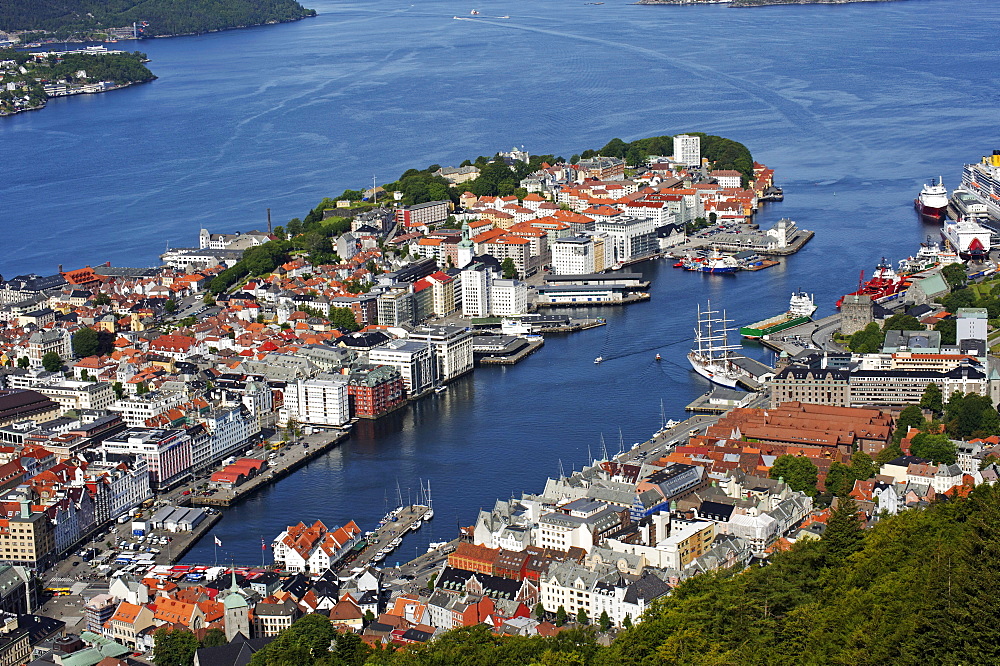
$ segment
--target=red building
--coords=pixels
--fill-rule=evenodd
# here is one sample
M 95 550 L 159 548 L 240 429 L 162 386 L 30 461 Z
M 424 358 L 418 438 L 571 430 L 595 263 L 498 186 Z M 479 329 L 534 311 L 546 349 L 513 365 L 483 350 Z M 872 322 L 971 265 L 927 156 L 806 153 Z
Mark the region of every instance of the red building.
M 402 376 L 396 368 L 388 366 L 376 366 L 366 369 L 356 370 L 349 375 L 348 388 L 348 396 L 351 417 L 374 419 L 385 415 L 404 405 L 406 400 Z

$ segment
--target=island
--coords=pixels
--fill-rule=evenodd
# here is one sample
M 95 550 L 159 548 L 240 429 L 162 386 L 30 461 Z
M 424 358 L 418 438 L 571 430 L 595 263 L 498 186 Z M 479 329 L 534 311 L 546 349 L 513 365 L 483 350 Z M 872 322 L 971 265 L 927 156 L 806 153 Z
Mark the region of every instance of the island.
M 219 31 L 228 29 L 292 21 L 317 15 L 315 10 L 307 9 L 294 0 L 179 0 L 172 2 L 144 2 L 140 0 L 125 0 L 109 3 L 98 0 L 12 0 L 0 4 L 0 31 L 8 33 L 8 39 L 26 44 L 53 40 L 109 40 L 173 36 Z
M 138 52 L 114 52 L 101 47 L 89 47 L 80 51 L 33 53 L 8 49 L 0 51 L 0 116 L 43 108 L 50 97 L 104 92 L 156 79 L 144 63 L 148 61 L 145 54 Z

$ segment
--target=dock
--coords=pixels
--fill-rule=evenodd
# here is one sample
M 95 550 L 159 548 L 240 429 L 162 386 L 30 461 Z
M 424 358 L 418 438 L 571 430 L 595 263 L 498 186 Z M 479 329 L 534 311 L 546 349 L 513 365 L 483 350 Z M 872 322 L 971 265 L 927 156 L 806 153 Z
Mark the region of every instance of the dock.
M 308 442 L 308 448 L 304 445 L 286 447 L 278 457 L 268 459 L 269 466 L 259 475 L 232 489 L 218 489 L 206 494 L 189 495 L 191 506 L 227 507 L 236 503 L 260 489 L 285 477 L 333 448 L 349 436 L 349 432 L 345 430 L 322 434 L 331 436 L 318 442 Z
M 413 525 L 417 525 L 417 530 L 424 523 L 428 514 L 433 515 L 431 508 L 425 505 L 410 505 L 401 509 L 394 517 L 394 519 L 379 526 L 372 535 L 368 536 L 368 544 L 355 559 L 344 563 L 345 566 L 356 567 L 362 567 L 370 563 L 379 564 L 375 559 L 379 552 L 388 547 L 393 540 L 403 536 L 410 531 L 414 531 Z M 392 550 L 384 556 L 387 560 L 391 556 Z
M 637 292 L 624 297 L 619 300 L 589 301 L 571 302 L 535 302 L 534 307 L 538 309 L 555 308 L 576 308 L 593 307 L 622 306 L 650 300 L 651 294 L 644 292 Z
M 798 325 L 781 331 L 775 334 L 765 336 L 759 340 L 762 345 L 778 353 L 785 352 L 789 356 L 794 356 L 807 349 L 815 349 L 831 351 L 844 351 L 841 347 L 833 342 L 833 333 L 840 329 L 841 319 L 840 312 L 827 317 Z
M 719 387 L 714 387 L 707 392 L 697 398 L 685 407 L 685 411 L 718 414 L 722 414 L 734 408 L 745 407 L 757 397 L 756 393 L 751 393 Z
M 480 352 L 475 352 L 474 346 L 475 359 L 475 363 L 479 365 L 513 365 L 539 350 L 544 344 L 544 339 L 539 337 L 539 339 L 525 340 L 511 353 L 507 353 L 506 349 L 498 351 L 494 353 Z M 504 336 L 494 336 L 497 337 L 506 337 Z

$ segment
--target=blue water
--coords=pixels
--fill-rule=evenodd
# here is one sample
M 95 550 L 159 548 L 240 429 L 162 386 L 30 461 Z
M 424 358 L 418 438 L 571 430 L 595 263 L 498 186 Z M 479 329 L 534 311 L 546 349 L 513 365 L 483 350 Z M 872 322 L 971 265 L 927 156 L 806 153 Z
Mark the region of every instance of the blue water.
M 761 212 L 762 226 L 787 215 L 818 236 L 782 267 L 733 277 L 692 275 L 660 263 L 643 266 L 654 282 L 651 302 L 606 312 L 610 326 L 547 341 L 544 350 L 514 368 L 482 370 L 391 419 L 360 427 L 348 444 L 229 512 L 216 530 L 227 556 L 252 563 L 260 556 L 259 543 L 300 519 L 342 523 L 352 519 L 369 530 L 400 491 L 416 495 L 419 478 L 432 480 L 437 517 L 396 554 L 408 557 L 430 541 L 448 538 L 497 498 L 540 489 L 546 476 L 582 465 L 603 432 L 611 449 L 643 439 L 659 424 L 661 398 L 670 417 L 683 416 L 683 405 L 708 388 L 683 366 L 696 303 L 711 296 L 741 323 L 781 311 L 794 287 L 815 292 L 822 316 L 883 255 L 895 260 L 912 253 L 928 232 L 913 215 L 912 200 L 922 183 L 939 175 L 955 187 L 962 164 L 1000 146 L 995 37 L 1000 5 L 969 0 L 930 0 L 738 10 L 721 7 L 644 7 L 613 0 L 600 4 L 492 0 L 488 3 L 320 2 L 311 3 L 322 15 L 292 24 L 141 43 L 159 80 L 113 93 L 53 100 L 44 111 L 0 119 L 0 210 L 6 243 L 0 271 L 4 276 L 109 261 L 117 265 L 151 265 L 164 247 L 192 245 L 201 226 L 220 232 L 264 227 L 269 207 L 277 224 L 304 213 L 324 196 L 394 178 L 407 168 L 449 163 L 522 145 L 531 152 L 569 155 L 621 139 L 698 130 L 739 140 L 776 171 L 787 198 Z M 187 559 L 212 560 L 211 541 L 200 544 Z M 475 8 L 483 12 L 475 21 L 452 19 Z

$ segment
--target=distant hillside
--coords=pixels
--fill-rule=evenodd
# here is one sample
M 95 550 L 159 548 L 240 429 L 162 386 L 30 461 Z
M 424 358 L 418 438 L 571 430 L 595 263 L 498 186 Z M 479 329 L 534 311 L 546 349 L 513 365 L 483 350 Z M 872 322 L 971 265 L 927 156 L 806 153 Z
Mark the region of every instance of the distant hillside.
M 152 36 L 196 33 L 229 28 L 294 20 L 315 15 L 315 11 L 307 9 L 294 0 L 3 0 L 0 4 L 0 31 L 41 30 L 63 34 L 75 32 L 86 33 L 98 32 L 102 29 L 127 26 L 135 22 L 148 21 L 147 34 Z

